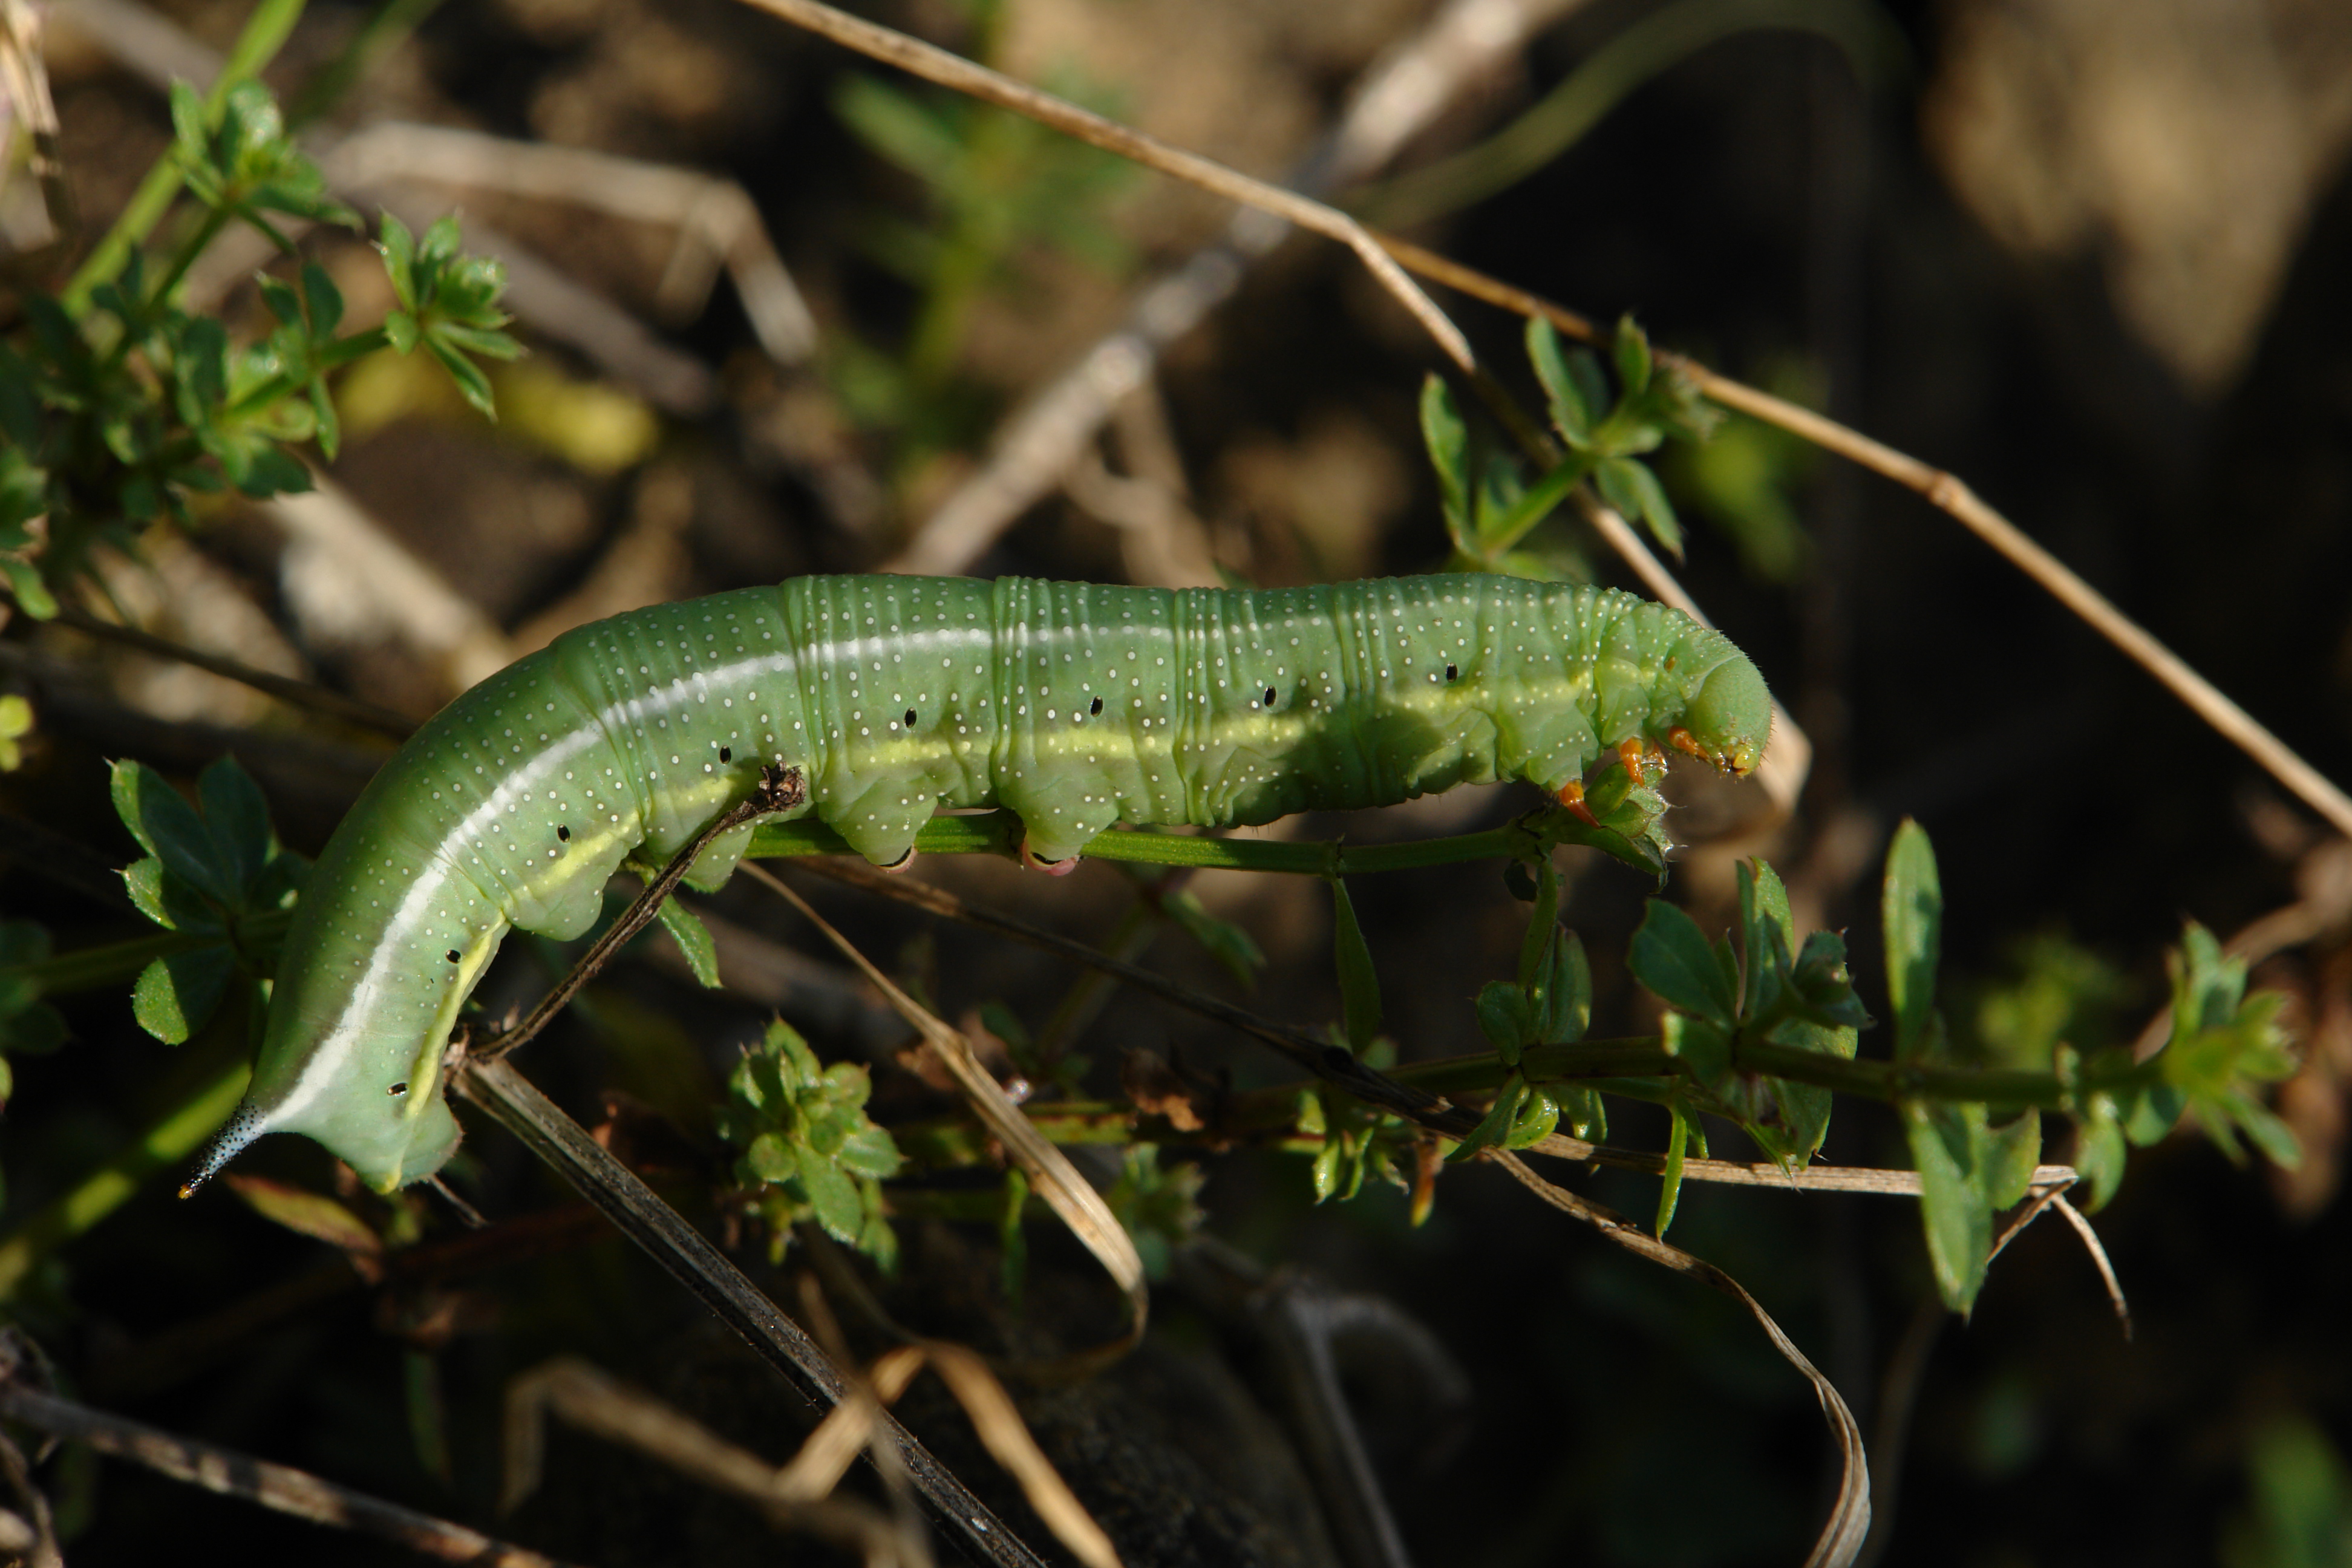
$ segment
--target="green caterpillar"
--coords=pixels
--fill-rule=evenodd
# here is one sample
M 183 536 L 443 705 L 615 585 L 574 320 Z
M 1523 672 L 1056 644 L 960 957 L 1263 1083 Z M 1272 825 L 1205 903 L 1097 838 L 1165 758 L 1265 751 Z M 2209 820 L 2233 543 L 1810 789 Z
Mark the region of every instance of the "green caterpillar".
M 1460 784 L 1523 778 L 1579 806 L 1584 773 L 1612 747 L 1633 768 L 1662 742 L 1745 774 L 1763 752 L 1771 708 L 1761 676 L 1727 639 L 1676 611 L 1622 593 L 1486 575 L 1432 576 L 1257 592 L 874 575 L 806 578 L 637 611 L 577 628 L 465 693 L 429 722 L 377 775 L 322 852 L 288 936 L 250 1092 L 201 1163 L 199 1183 L 265 1131 L 307 1132 L 382 1191 L 430 1176 L 459 1138 L 438 1078 L 457 1012 L 510 926 L 570 940 L 595 921 L 607 879 L 630 857 L 666 862 L 777 763 L 801 769 L 811 810 L 872 862 L 897 866 L 938 806 L 1004 806 L 1025 826 L 1024 858 L 1066 870 L 1088 838 L 1114 824 L 1256 825 L 1300 810 L 1386 805 Z M 714 840 L 695 865 L 697 886 L 723 883 L 748 843 L 749 826 Z

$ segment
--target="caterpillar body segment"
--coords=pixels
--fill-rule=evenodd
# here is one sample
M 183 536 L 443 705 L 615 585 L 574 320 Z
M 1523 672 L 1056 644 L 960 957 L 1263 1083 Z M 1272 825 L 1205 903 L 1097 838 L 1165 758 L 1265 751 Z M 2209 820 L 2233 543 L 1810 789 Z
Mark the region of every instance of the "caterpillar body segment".
M 1632 767 L 1668 745 L 1744 774 L 1768 741 L 1770 702 L 1755 668 L 1728 640 L 1673 610 L 1619 592 L 1483 575 L 1420 577 L 1261 592 L 885 576 L 812 577 L 637 611 L 577 628 L 458 697 L 374 778 L 322 853 L 289 931 L 251 1089 L 197 1173 L 199 1182 L 263 1131 L 308 1132 L 383 1191 L 431 1175 L 458 1137 L 439 1086 L 442 1056 L 459 1009 L 509 926 L 568 940 L 593 923 L 605 881 L 627 858 L 663 863 L 753 788 L 767 763 L 802 769 L 812 811 L 877 866 L 904 865 L 920 826 L 941 806 L 1004 806 L 1023 819 L 1025 860 L 1065 870 L 1090 837 L 1117 822 L 1248 826 L 1301 810 L 1381 805 L 1465 784 L 1524 778 L 1574 805 L 1587 768 L 1613 750 Z M 748 826 L 706 848 L 690 879 L 707 888 L 725 881 L 750 838 Z

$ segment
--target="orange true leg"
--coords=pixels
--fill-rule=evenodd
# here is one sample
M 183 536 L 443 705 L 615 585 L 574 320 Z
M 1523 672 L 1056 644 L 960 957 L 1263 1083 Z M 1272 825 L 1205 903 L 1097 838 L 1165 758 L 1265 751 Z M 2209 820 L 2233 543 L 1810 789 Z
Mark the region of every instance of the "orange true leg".
M 1640 737 L 1634 737 L 1621 742 L 1617 749 L 1621 763 L 1630 781 L 1638 787 L 1646 784 L 1644 742 Z
M 1675 726 L 1668 731 L 1668 740 L 1675 749 L 1702 760 L 1712 762 L 1714 758 L 1702 748 L 1689 731 L 1683 726 Z
M 1581 781 L 1572 781 L 1560 788 L 1557 797 L 1559 803 L 1587 825 L 1597 828 L 1601 826 L 1585 803 L 1585 793 Z

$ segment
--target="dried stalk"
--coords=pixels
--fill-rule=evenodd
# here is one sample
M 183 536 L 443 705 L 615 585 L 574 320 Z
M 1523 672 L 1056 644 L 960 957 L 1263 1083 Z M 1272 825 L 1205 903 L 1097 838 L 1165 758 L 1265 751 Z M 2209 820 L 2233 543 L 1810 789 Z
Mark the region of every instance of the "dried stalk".
M 1718 374 L 1685 355 L 1660 352 L 1659 363 L 1686 376 L 1710 400 L 1778 426 L 1913 490 L 1957 520 L 2139 665 L 2202 720 L 2256 761 L 2339 832 L 2352 837 L 2352 798 L 2084 580 L 1981 499 L 1958 478 L 1814 412 Z M 1606 343 L 1612 334 L 1590 320 L 1525 289 L 1497 280 L 1407 241 L 1383 235 L 1380 241 L 1408 270 L 1515 313 L 1547 320 L 1563 333 L 1590 343 Z

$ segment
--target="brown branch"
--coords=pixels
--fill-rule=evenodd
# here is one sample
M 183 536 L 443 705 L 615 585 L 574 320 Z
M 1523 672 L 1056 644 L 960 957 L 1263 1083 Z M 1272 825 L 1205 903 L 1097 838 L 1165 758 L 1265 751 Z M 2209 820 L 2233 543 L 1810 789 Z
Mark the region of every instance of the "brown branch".
M 502 1542 L 459 1524 L 412 1510 L 336 1484 L 308 1472 L 175 1435 L 74 1402 L 16 1385 L 0 1386 L 0 1416 L 140 1464 L 171 1478 L 314 1522 L 389 1540 L 433 1558 L 486 1568 L 560 1568 L 553 1559 Z
M 678 887 L 704 850 L 718 838 L 762 816 L 794 807 L 805 801 L 805 782 L 798 768 L 781 769 L 769 765 L 751 795 L 717 817 L 672 858 L 564 977 L 532 1009 L 520 1024 L 470 1053 L 476 1061 L 495 1062 L 536 1036 L 608 962 L 657 916 L 663 903 Z
M 1806 1561 L 1806 1568 L 1844 1568 L 1855 1560 L 1868 1533 L 1871 1513 L 1869 1468 L 1858 1425 L 1831 1381 L 1813 1365 L 1756 1299 L 1726 1271 L 1653 1236 L 1624 1216 L 1541 1178 L 1512 1154 L 1488 1148 L 1482 1156 L 1499 1165 L 1544 1202 L 1596 1230 L 1616 1245 L 1736 1300 L 1756 1319 L 1778 1351 L 1812 1384 L 1843 1459 L 1841 1485 L 1829 1518 Z
M 824 1351 L 711 1243 L 507 1062 L 461 1063 L 451 1075 L 451 1087 L 507 1127 L 736 1332 L 818 1409 L 830 1409 L 848 1395 L 852 1383 Z M 1003 1568 L 1044 1568 L 1044 1563 L 927 1449 L 892 1418 L 879 1417 L 880 1435 L 894 1446 L 936 1520 L 977 1562 Z
M 2208 724 L 2246 752 L 2340 832 L 2352 837 L 2352 798 L 2083 579 L 1976 494 L 1958 478 L 1819 414 L 1719 374 L 1686 356 L 1661 352 L 1659 364 L 1684 374 L 1709 399 L 1782 428 L 1911 489 L 1959 521 L 2139 665 Z M 1550 321 L 1558 330 L 1588 343 L 1605 344 L 1612 334 L 1576 312 L 1402 239 L 1381 235 L 1379 243 L 1409 270 L 1500 308 Z
M 59 606 L 51 623 L 160 658 L 179 662 L 246 686 L 285 703 L 400 740 L 405 740 L 417 727 L 413 721 L 390 710 L 312 684 L 261 670 L 230 658 L 191 647 L 136 628 L 101 619 L 68 605 Z M 0 595 L 14 602 L 14 595 L 0 589 Z
M 1354 250 L 1370 271 L 1426 331 L 1448 359 L 1467 374 L 1475 370 L 1476 359 L 1465 337 L 1357 220 L 1334 207 L 1234 170 L 1209 158 L 1178 148 L 942 49 L 812 0 L 744 0 L 752 5 L 851 49 L 984 102 L 1011 110 L 1090 144 L 1340 242 Z

